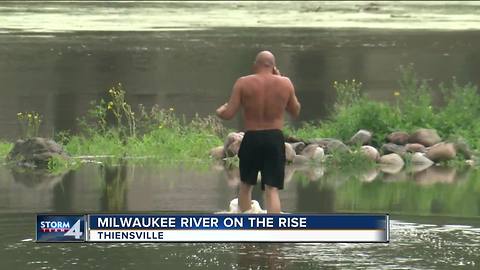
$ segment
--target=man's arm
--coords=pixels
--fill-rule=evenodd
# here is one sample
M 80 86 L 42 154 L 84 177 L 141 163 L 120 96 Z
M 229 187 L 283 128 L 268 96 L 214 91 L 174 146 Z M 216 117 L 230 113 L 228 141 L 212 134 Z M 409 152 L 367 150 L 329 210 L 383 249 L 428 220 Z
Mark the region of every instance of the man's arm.
M 221 118 L 225 120 L 229 120 L 233 118 L 240 107 L 241 101 L 241 90 L 242 78 L 238 79 L 234 85 L 231 96 L 229 101 L 221 106 L 216 110 L 217 115 Z
M 287 105 L 286 110 L 292 117 L 296 118 L 299 116 L 301 108 L 301 106 L 296 96 L 294 87 L 290 80 L 287 78 L 290 90 L 290 96 Z

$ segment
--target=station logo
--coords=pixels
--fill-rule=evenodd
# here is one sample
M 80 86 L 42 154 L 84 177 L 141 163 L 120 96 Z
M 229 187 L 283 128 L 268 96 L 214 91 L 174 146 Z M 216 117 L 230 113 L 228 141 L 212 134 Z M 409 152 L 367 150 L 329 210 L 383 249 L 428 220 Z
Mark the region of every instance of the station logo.
M 86 240 L 85 221 L 85 217 L 82 215 L 37 215 L 36 230 L 36 242 L 83 242 Z

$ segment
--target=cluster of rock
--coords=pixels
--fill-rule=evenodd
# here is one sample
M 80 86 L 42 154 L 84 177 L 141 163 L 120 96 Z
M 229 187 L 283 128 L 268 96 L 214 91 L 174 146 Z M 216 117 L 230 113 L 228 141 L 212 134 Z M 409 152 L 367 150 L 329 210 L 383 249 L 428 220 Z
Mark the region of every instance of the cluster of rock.
M 436 163 L 454 159 L 457 155 L 461 155 L 466 159 L 469 164 L 473 164 L 472 157 L 472 152 L 468 146 L 464 141 L 458 140 L 454 142 L 446 142 L 441 139 L 436 130 L 423 128 L 417 130 L 410 134 L 402 131 L 393 132 L 386 137 L 386 142 L 378 149 L 371 145 L 372 137 L 372 133 L 366 130 L 360 130 L 345 143 L 337 139 L 331 138 L 319 138 L 304 140 L 291 137 L 287 137 L 285 141 L 285 149 L 287 162 L 295 164 L 301 164 L 311 161 L 322 161 L 326 156 L 335 152 L 340 152 L 349 153 L 355 151 L 359 145 L 359 150 L 367 158 L 380 164 L 386 168 L 386 170 L 397 171 L 403 168 L 406 159 L 413 165 L 420 166 L 425 169 Z M 237 155 L 244 133 L 242 132 L 233 132 L 227 135 L 224 145 L 212 149 L 209 154 L 216 159 L 221 159 Z M 358 146 L 354 148 L 351 146 Z

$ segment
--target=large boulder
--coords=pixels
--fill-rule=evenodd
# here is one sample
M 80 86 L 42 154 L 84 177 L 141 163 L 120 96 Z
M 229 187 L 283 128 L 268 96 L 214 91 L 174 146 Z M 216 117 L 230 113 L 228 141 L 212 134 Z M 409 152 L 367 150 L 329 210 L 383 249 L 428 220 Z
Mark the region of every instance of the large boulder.
M 307 159 L 319 161 L 323 159 L 324 157 L 324 150 L 316 144 L 311 144 L 307 146 L 302 150 L 301 155 L 306 157 Z
M 302 151 L 306 146 L 307 145 L 303 142 L 297 142 L 293 143 L 290 143 L 293 148 L 294 149 L 296 154 L 300 154 Z
M 238 155 L 238 153 L 244 134 L 243 132 L 232 132 L 227 135 L 227 136 L 224 143 L 224 149 L 226 157 L 232 157 Z
M 379 161 L 380 165 L 380 170 L 383 172 L 391 174 L 395 174 L 401 171 L 404 165 L 404 161 L 403 160 L 398 154 L 393 153 L 391 154 L 385 155 L 380 157 Z
M 399 165 L 403 166 L 404 164 L 404 163 L 403 159 L 399 155 L 395 153 L 391 153 L 391 154 L 384 155 L 380 157 L 379 162 L 381 164 L 386 164 Z
M 6 158 L 8 162 L 16 162 L 17 165 L 35 168 L 47 168 L 49 160 L 54 157 L 68 159 L 69 157 L 61 145 L 50 139 L 37 137 L 27 139 L 23 140 L 17 140 L 14 146 L 7 156 Z
M 293 162 L 293 161 L 295 157 L 296 153 L 291 144 L 287 143 L 285 143 L 285 153 L 286 161 L 289 162 Z
M 408 140 L 409 143 L 418 143 L 423 145 L 427 147 L 432 146 L 440 142 L 441 138 L 440 137 L 435 129 L 422 129 L 424 128 L 416 130 L 414 133 L 413 132 L 410 136 Z
M 209 154 L 212 158 L 217 159 L 219 160 L 224 158 L 225 156 L 224 146 L 217 146 L 219 147 L 215 147 L 210 150 Z
M 462 156 L 467 160 L 472 158 L 473 156 L 473 151 L 470 147 L 465 139 L 460 137 L 451 142 L 454 143 L 457 153 L 458 154 Z
M 426 147 L 421 144 L 415 143 L 410 143 L 405 145 L 405 149 L 407 152 L 414 153 L 418 152 L 423 153 L 427 152 L 426 151 Z
M 411 157 L 411 163 L 415 165 L 426 165 L 430 166 L 434 164 L 435 163 L 424 155 L 425 154 L 420 153 L 416 152 L 418 153 L 414 153 Z
M 381 150 L 381 152 L 384 154 L 389 154 L 393 153 L 403 156 L 407 153 L 406 152 L 405 146 L 393 144 L 394 143 L 389 143 L 382 145 Z
M 371 141 L 372 137 L 372 133 L 366 130 L 361 129 L 354 135 L 351 138 L 348 142 L 351 145 L 365 145 L 369 143 Z
M 373 147 L 368 145 L 365 145 L 360 148 L 361 153 L 363 154 L 369 159 L 373 161 L 378 161 L 378 160 L 380 157 L 379 153 L 377 149 Z
M 331 154 L 337 152 L 341 152 L 345 153 L 350 151 L 348 147 L 341 141 L 337 139 L 331 138 L 314 138 L 316 139 L 311 139 L 307 141 L 307 144 L 316 144 L 323 149 L 326 154 Z
M 390 144 L 391 143 L 399 145 L 403 145 L 407 144 L 409 138 L 409 134 L 407 132 L 399 131 L 395 131 L 397 132 L 393 132 L 387 136 L 387 140 Z
M 428 158 L 434 162 L 448 161 L 456 157 L 456 149 L 454 144 L 452 143 L 439 143 L 427 149 L 426 156 Z

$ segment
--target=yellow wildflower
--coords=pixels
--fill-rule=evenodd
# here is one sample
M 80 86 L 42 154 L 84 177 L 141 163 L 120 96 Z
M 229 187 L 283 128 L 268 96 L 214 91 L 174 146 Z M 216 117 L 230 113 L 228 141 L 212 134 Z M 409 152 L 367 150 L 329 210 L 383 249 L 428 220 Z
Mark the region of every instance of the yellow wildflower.
M 174 111 L 174 108 L 170 107 L 169 110 L 170 111 Z
M 399 91 L 395 91 L 394 94 L 394 96 L 400 96 L 400 92 Z
M 31 112 L 30 114 L 29 112 L 27 116 L 29 117 L 27 118 L 29 118 L 33 117 L 32 116 Z
M 22 113 L 20 112 L 16 114 L 18 115 L 16 116 L 22 116 Z
M 162 129 L 163 127 L 163 125 L 159 125 L 159 127 L 157 128 Z

